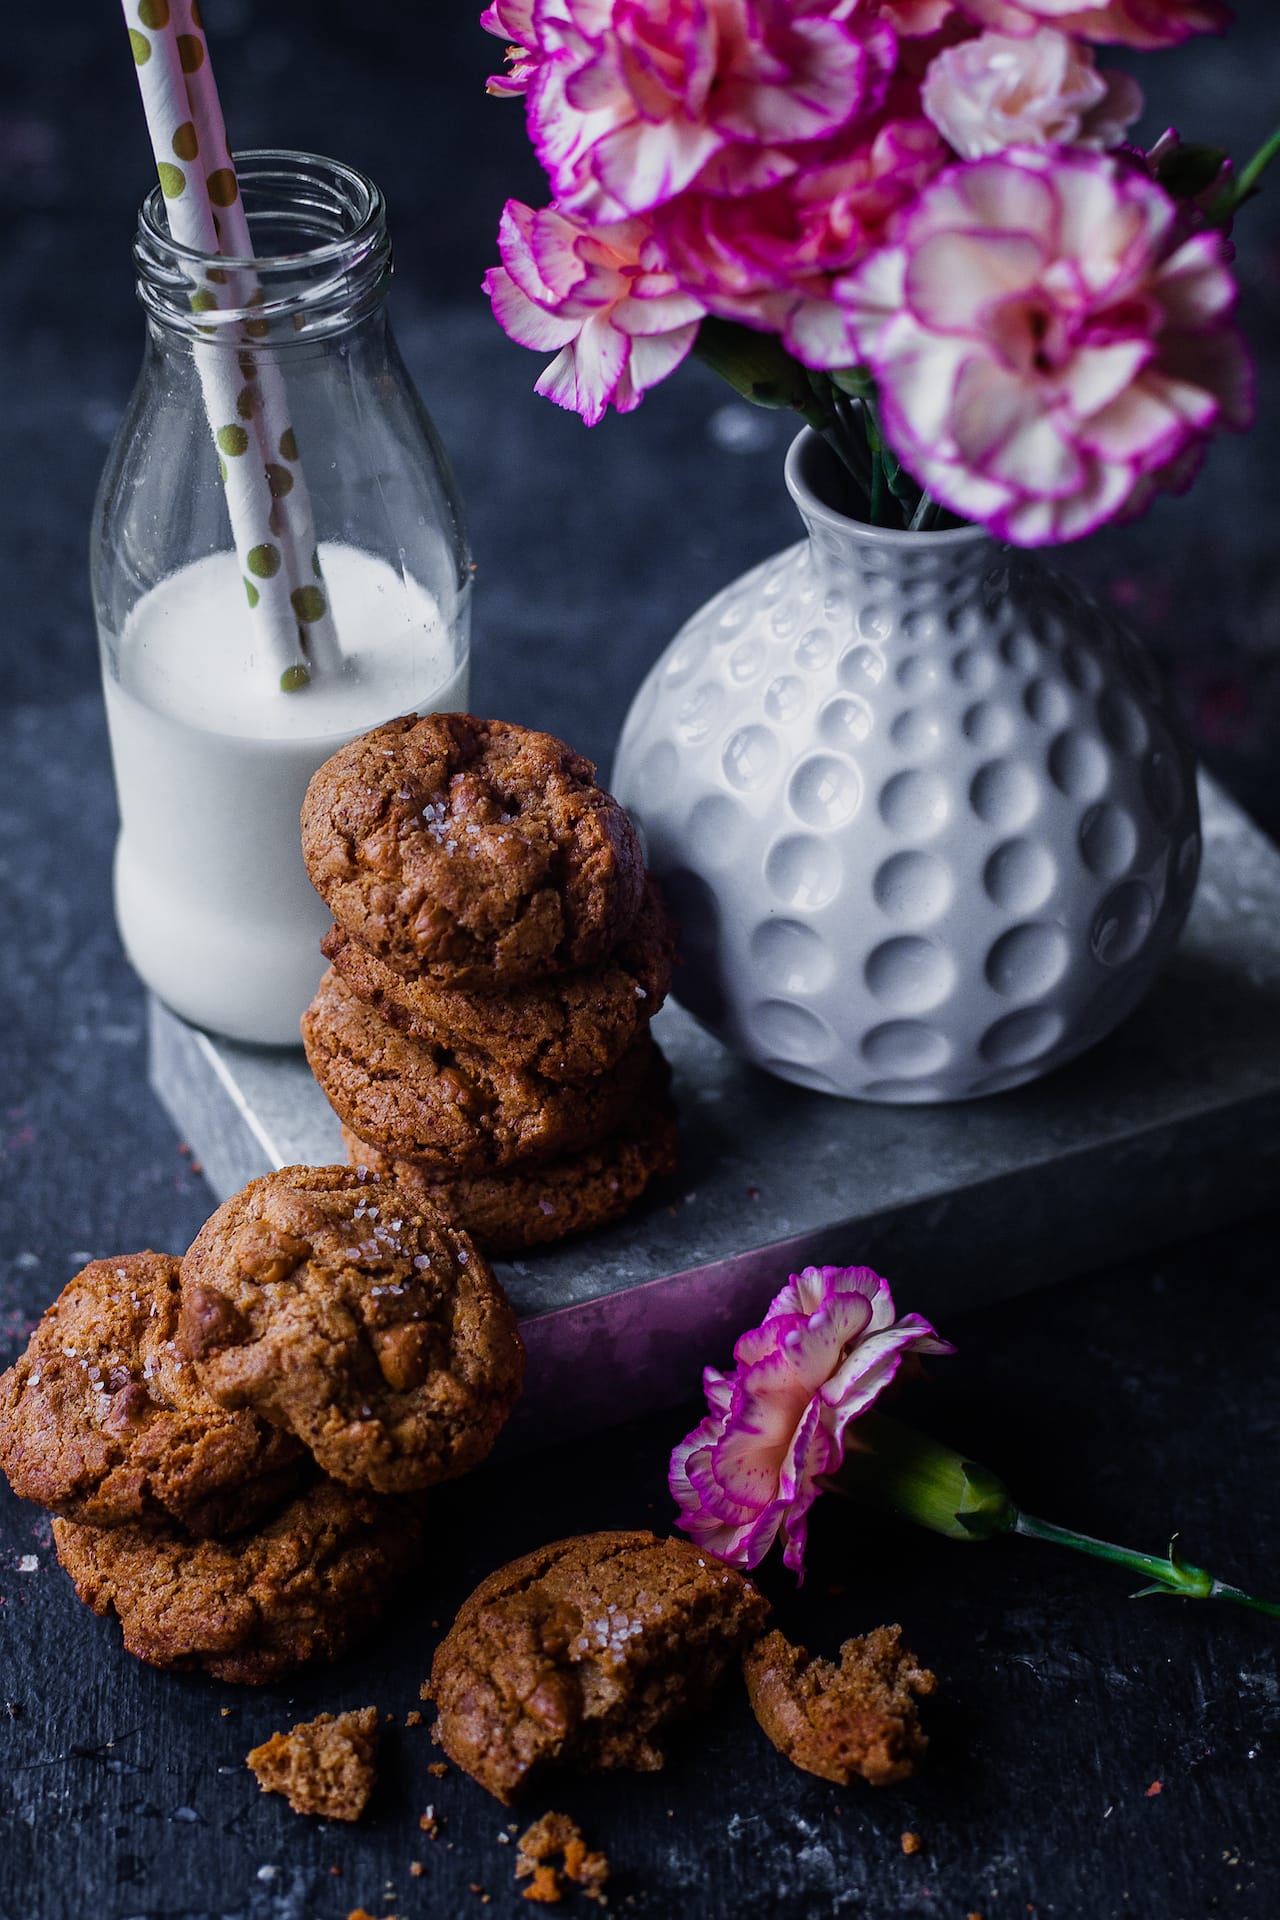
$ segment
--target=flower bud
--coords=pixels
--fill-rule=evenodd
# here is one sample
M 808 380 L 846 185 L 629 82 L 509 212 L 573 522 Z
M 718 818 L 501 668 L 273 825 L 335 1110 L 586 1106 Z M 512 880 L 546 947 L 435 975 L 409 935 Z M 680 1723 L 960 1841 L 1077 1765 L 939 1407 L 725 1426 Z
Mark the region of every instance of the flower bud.
M 879 1412 L 863 1415 L 847 1438 L 844 1464 L 835 1483 L 839 1490 L 866 1503 L 898 1514 L 947 1537 L 963 1540 L 983 1540 L 1014 1530 L 1019 1514 L 1004 1484 L 992 1471 Z

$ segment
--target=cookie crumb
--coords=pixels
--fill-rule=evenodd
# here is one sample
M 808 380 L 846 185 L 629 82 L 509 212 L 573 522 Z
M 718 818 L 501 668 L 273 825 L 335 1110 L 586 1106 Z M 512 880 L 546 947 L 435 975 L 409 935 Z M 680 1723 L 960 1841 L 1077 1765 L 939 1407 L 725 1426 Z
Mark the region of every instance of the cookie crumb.
M 1163 1782 L 1157 1778 L 1146 1790 L 1145 1797 L 1153 1797 L 1162 1793 L 1163 1789 Z
M 409 1870 L 411 1877 L 422 1877 L 426 1871 L 423 1862 L 416 1860 L 410 1861 Z
M 419 1817 L 419 1827 L 430 1838 L 434 1840 L 438 1836 L 440 1825 L 434 1806 L 428 1806 Z
M 225 1719 L 231 1717 L 233 1710 L 232 1708 L 223 1706 L 220 1710 L 220 1716 Z
M 428 1773 L 436 1779 L 443 1779 L 449 1771 L 448 1764 L 443 1761 L 437 1761 L 430 1764 L 427 1769 Z
M 912 1856 L 922 1851 L 923 1843 L 919 1834 L 911 1831 L 906 1831 L 901 1834 L 901 1848 L 904 1855 Z
M 294 1812 L 347 1821 L 357 1821 L 365 1809 L 375 1781 L 375 1759 L 378 1734 L 378 1709 L 367 1707 L 338 1715 L 322 1714 L 312 1721 L 297 1724 L 287 1733 L 277 1732 L 247 1755 L 246 1762 L 264 1792 L 282 1792 Z
M 517 1843 L 515 1874 L 516 1880 L 529 1879 L 532 1884 L 523 1891 L 526 1899 L 549 1904 L 556 1903 L 563 1899 L 565 1881 L 581 1886 L 588 1898 L 604 1903 L 603 1889 L 609 1877 L 609 1862 L 602 1852 L 589 1850 L 575 1822 L 564 1814 L 548 1812 L 526 1830 Z M 558 1855 L 562 1863 L 558 1869 L 555 1864 Z
M 743 1663 L 750 1700 L 758 1722 L 777 1749 L 801 1769 L 843 1786 L 857 1776 L 877 1787 L 910 1778 L 929 1744 L 920 1726 L 916 1698 L 933 1693 L 937 1680 L 901 1644 L 901 1627 L 893 1624 L 843 1642 L 839 1665 L 813 1656 L 775 1630 L 752 1646 Z
M 415 1709 L 407 1713 L 405 1720 L 406 1727 L 415 1727 L 420 1726 L 423 1722 L 423 1715 L 419 1710 Z

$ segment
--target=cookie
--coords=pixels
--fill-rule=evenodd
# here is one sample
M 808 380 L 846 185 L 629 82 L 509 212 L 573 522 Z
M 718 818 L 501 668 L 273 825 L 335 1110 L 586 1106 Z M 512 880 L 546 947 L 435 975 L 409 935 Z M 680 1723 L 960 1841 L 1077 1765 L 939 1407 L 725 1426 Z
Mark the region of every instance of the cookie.
M 247 1410 L 225 1411 L 206 1394 L 178 1343 L 180 1261 L 163 1253 L 145 1252 L 92 1262 L 73 1278 L 40 1319 L 21 1358 L 0 1378 L 0 1466 L 16 1493 L 72 1520 L 96 1527 L 180 1525 L 195 1536 L 218 1536 L 250 1526 L 295 1491 L 307 1463 L 303 1447 Z
M 293 1812 L 346 1821 L 359 1820 L 375 1785 L 379 1722 L 378 1708 L 371 1706 L 339 1714 L 322 1713 L 312 1721 L 295 1724 L 287 1733 L 276 1732 L 246 1756 L 246 1763 L 264 1791 L 284 1794 Z
M 581 1081 L 610 1071 L 624 1056 L 662 1004 L 670 988 L 675 946 L 674 927 L 655 883 L 648 882 L 636 921 L 617 949 L 596 966 L 492 995 L 438 985 L 427 975 L 407 977 L 387 965 L 336 925 L 321 943 L 322 950 L 351 991 L 375 1009 L 384 1022 L 418 1039 L 444 1047 L 460 1046 L 556 1082 Z
M 613 1129 L 626 1115 L 650 1066 L 652 1042 L 643 1032 L 610 1074 L 574 1086 L 559 1085 L 477 1053 L 433 1046 L 388 1026 L 330 968 L 303 1017 L 302 1034 L 310 1068 L 331 1106 L 357 1135 L 397 1158 L 419 1160 L 443 1174 L 474 1174 L 574 1153 Z
M 381 1619 L 393 1580 L 414 1562 L 421 1538 L 417 1516 L 406 1502 L 378 1500 L 323 1480 L 291 1502 L 260 1529 L 232 1541 L 193 1540 L 173 1530 L 157 1534 L 130 1527 L 104 1530 L 55 1519 L 52 1530 L 58 1558 L 80 1597 L 97 1615 L 117 1614 L 127 1651 L 151 1665 L 167 1668 L 202 1668 L 213 1677 L 233 1683 L 264 1684 L 314 1660 L 333 1660 Z
M 775 1630 L 749 1650 L 742 1663 L 755 1716 L 774 1746 L 799 1768 L 844 1786 L 857 1776 L 878 1787 L 910 1778 L 929 1743 L 920 1726 L 916 1698 L 933 1693 L 937 1679 L 901 1646 L 901 1627 L 893 1624 L 843 1643 L 839 1665 L 811 1656 Z
M 674 1171 L 677 1157 L 676 1111 L 664 1092 L 670 1075 L 656 1047 L 657 1062 L 634 1110 L 611 1136 L 573 1156 L 528 1168 L 518 1166 L 496 1174 L 436 1178 L 419 1163 L 396 1160 L 364 1142 L 346 1126 L 341 1133 L 350 1162 L 395 1181 L 408 1192 L 435 1204 L 489 1255 L 507 1254 L 592 1231 L 618 1220 L 636 1203 L 652 1180 Z
M 356 1169 L 294 1167 L 255 1180 L 214 1212 L 183 1261 L 180 1337 L 206 1390 L 221 1407 L 246 1407 L 300 1439 L 326 1473 L 350 1486 L 388 1493 L 408 1493 L 465 1472 L 488 1453 L 520 1390 L 523 1355 L 512 1310 L 481 1254 L 432 1207 Z
M 699 1710 L 734 1659 L 763 1629 L 769 1605 L 744 1577 L 685 1542 L 637 1531 L 596 1533 L 560 1541 L 497 1570 L 470 1595 L 435 1654 L 430 1681 L 422 1691 L 439 1709 L 433 1734 L 453 1761 L 505 1804 L 554 1764 L 653 1771 L 664 1764 L 661 1738 L 670 1722 Z
M 606 1905 L 603 1890 L 610 1876 L 610 1864 L 605 1853 L 589 1849 L 575 1821 L 565 1814 L 549 1810 L 520 1835 L 516 1844 L 515 1879 L 533 1882 L 523 1896 L 538 1903 L 557 1904 L 564 1898 L 567 1882 L 582 1886 L 586 1897 Z
M 302 810 L 302 847 L 311 881 L 344 931 L 391 967 L 410 974 L 428 970 L 444 985 L 490 988 L 594 964 L 614 948 L 635 919 L 643 887 L 643 861 L 637 834 L 620 805 L 595 784 L 593 765 L 550 735 L 463 714 L 400 717 L 343 747 L 321 766 L 310 783 Z

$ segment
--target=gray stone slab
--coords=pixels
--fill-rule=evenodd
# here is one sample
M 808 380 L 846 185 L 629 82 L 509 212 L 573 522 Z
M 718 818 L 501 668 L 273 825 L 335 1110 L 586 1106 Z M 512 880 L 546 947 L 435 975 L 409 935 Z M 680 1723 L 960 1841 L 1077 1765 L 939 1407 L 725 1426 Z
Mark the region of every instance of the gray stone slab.
M 1205 858 L 1196 901 L 1176 957 L 1140 1009 L 1093 1053 L 1028 1088 L 959 1106 L 890 1108 L 846 1102 L 788 1086 L 736 1061 L 674 1005 L 661 1012 L 654 1028 L 673 1065 L 684 1142 L 679 1177 L 620 1226 L 498 1267 L 521 1318 L 533 1363 L 518 1425 L 534 1437 L 602 1425 L 691 1395 L 704 1362 L 719 1357 L 794 1268 L 812 1260 L 877 1265 L 911 1305 L 941 1318 L 1243 1217 L 1280 1198 L 1280 854 L 1213 782 L 1201 781 Z M 152 1003 L 153 1086 L 221 1198 L 272 1166 L 342 1159 L 338 1125 L 300 1055 L 214 1040 Z

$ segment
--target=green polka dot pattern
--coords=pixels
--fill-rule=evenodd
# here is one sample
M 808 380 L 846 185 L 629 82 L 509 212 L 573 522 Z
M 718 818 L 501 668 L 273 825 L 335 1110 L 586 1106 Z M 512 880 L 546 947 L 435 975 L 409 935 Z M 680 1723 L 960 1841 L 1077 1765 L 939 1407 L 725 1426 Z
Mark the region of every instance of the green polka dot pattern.
M 320 588 L 313 586 L 304 586 L 294 590 L 290 596 L 290 602 L 299 620 L 306 623 L 311 623 L 323 618 L 326 611 L 326 598 Z
M 220 451 L 231 457 L 238 457 L 245 453 L 249 444 L 249 435 L 244 427 L 235 422 L 218 428 L 215 438 Z
M 280 689 L 287 693 L 301 690 L 309 684 L 310 675 L 305 665 L 294 665 L 285 670 L 280 677 Z
M 151 58 L 151 48 L 150 44 L 144 35 L 134 29 L 129 29 L 129 38 L 135 64 L 140 67 L 146 64 Z
M 157 166 L 158 176 L 162 192 L 166 199 L 171 200 L 177 199 L 185 192 L 187 183 L 185 174 L 180 168 L 170 163 L 162 161 Z
M 258 590 L 251 580 L 245 577 L 244 582 L 248 604 L 251 610 L 259 604 L 260 595 Z
M 204 43 L 196 35 L 182 34 L 177 37 L 178 53 L 183 72 L 189 74 L 198 71 L 205 59 Z
M 218 169 L 209 174 L 206 182 L 210 200 L 216 206 L 225 208 L 233 204 L 238 196 L 238 182 L 234 172 L 230 167 Z
M 287 468 L 273 463 L 267 465 L 265 470 L 268 484 L 274 499 L 281 499 L 293 489 L 294 477 Z
M 169 24 L 170 16 L 170 8 L 167 0 L 139 0 L 138 17 L 143 27 L 156 31 L 161 30 Z
M 281 565 L 281 556 L 278 548 L 270 543 L 261 543 L 251 549 L 246 557 L 250 572 L 260 579 L 272 579 L 278 572 Z
M 279 451 L 282 458 L 288 461 L 296 462 L 298 458 L 298 448 L 295 434 L 293 428 L 289 427 L 282 433 L 279 443 Z

